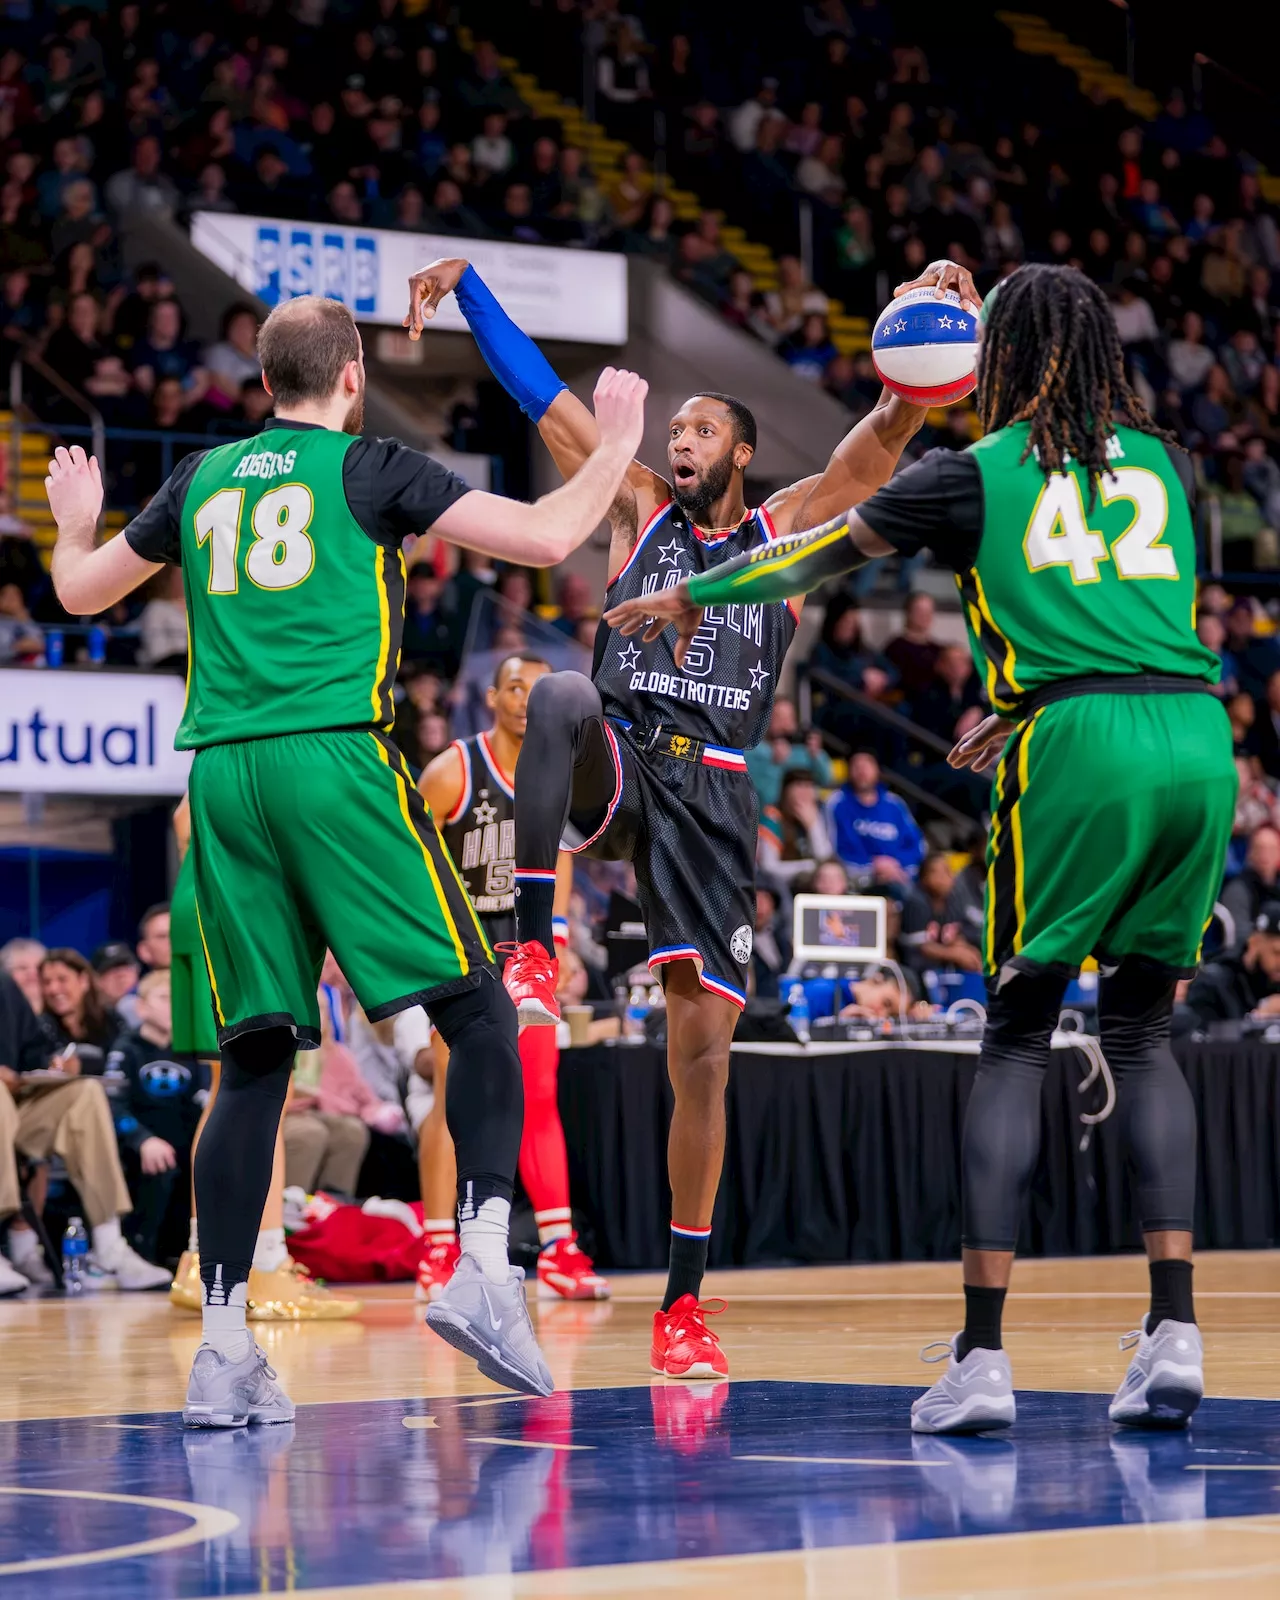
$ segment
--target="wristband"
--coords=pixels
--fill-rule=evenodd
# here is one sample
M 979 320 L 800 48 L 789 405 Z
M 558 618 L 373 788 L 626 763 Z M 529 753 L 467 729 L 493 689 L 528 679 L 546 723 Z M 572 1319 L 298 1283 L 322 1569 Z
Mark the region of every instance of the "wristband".
M 531 420 L 537 423 L 561 391 L 567 387 L 531 339 L 512 321 L 472 266 L 468 265 L 456 288 L 457 299 L 481 353 L 493 374 Z
M 689 597 L 694 605 L 773 603 L 810 592 L 828 580 L 862 567 L 870 558 L 856 548 L 849 536 L 850 512 L 845 512 L 819 527 L 755 547 L 743 555 L 687 579 Z

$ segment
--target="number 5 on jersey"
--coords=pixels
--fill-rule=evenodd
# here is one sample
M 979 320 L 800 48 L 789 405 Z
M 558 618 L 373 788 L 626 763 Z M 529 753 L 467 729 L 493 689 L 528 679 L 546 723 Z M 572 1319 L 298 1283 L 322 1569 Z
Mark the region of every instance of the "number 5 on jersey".
M 270 490 L 255 501 L 250 518 L 251 541 L 244 555 L 244 573 L 256 587 L 279 591 L 297 586 L 309 576 L 315 564 L 315 547 L 307 532 L 315 508 L 310 490 L 301 483 L 290 483 Z M 238 487 L 219 490 L 196 511 L 194 519 L 198 548 L 209 542 L 211 549 L 208 588 L 209 594 L 236 594 L 239 586 L 239 548 L 245 489 Z
M 1100 581 L 1099 563 L 1112 558 L 1120 579 L 1179 578 L 1174 550 L 1159 542 L 1167 526 L 1168 502 L 1166 487 L 1157 473 L 1137 467 L 1117 469 L 1098 478 L 1098 500 L 1103 508 L 1123 499 L 1133 503 L 1134 515 L 1127 528 L 1112 540 L 1110 552 L 1102 535 L 1089 528 L 1080 483 L 1073 473 L 1055 473 L 1047 480 L 1024 534 L 1023 549 L 1030 571 L 1067 566 L 1075 585 Z

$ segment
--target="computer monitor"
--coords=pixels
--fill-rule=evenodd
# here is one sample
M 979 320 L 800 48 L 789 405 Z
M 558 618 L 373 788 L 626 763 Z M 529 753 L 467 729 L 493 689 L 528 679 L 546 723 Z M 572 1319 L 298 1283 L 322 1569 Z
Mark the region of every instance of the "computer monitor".
M 886 904 L 882 898 L 845 895 L 798 894 L 794 900 L 793 949 L 795 960 L 842 964 L 863 963 L 886 957 Z

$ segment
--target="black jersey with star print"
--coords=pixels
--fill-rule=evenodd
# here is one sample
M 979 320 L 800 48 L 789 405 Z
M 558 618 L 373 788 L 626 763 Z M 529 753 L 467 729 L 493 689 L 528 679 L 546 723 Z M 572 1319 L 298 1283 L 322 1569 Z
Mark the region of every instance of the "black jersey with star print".
M 596 640 L 593 674 L 607 716 L 644 728 L 661 727 L 732 750 L 747 750 L 760 742 L 768 727 L 779 672 L 797 622 L 788 602 L 765 605 L 710 606 L 680 668 L 674 663 L 674 628 L 667 628 L 658 640 L 647 645 L 639 636 L 623 637 L 602 622 Z M 654 512 L 642 531 L 626 563 L 608 585 L 605 602 L 610 606 L 672 586 L 776 537 L 766 510 L 749 511 L 735 530 L 712 538 L 694 526 L 673 501 Z
M 439 823 L 442 835 L 491 945 L 515 939 L 514 885 L 515 851 L 514 792 L 512 776 L 504 773 L 495 758 L 489 736 L 483 732 L 453 744 L 463 757 L 464 789 L 455 809 Z

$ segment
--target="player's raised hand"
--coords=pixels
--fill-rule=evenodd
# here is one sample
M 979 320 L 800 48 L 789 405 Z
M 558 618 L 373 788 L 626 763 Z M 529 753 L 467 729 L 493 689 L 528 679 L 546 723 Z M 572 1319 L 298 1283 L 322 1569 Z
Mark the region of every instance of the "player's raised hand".
M 96 458 L 87 455 L 81 446 L 75 444 L 69 449 L 60 445 L 48 465 L 45 487 L 50 506 L 59 529 L 74 522 L 95 526 L 102 510 L 104 493 L 100 470 Z
M 594 391 L 594 408 L 601 445 L 615 446 L 629 457 L 634 456 L 641 443 L 644 423 L 644 404 L 648 391 L 647 382 L 631 371 L 606 367 L 601 374 Z
M 990 715 L 961 738 L 948 755 L 948 764 L 957 769 L 970 769 L 977 773 L 987 771 L 996 765 L 1015 726 L 1014 722 L 997 715 Z
M 895 298 L 917 288 L 934 288 L 939 299 L 948 291 L 956 292 L 963 306 L 975 314 L 981 310 L 982 300 L 969 270 L 959 264 L 944 258 L 929 264 L 916 279 L 901 284 L 894 289 Z
M 433 318 L 443 298 L 455 289 L 469 263 L 465 258 L 440 258 L 409 277 L 409 310 L 402 324 L 408 331 L 410 340 L 419 340 L 425 322 Z
M 605 614 L 605 621 L 625 636 L 643 631 L 643 642 L 653 642 L 671 625 L 676 626 L 677 638 L 674 653 L 676 665 L 682 668 L 687 648 L 702 622 L 703 610 L 690 602 L 686 584 L 682 584 L 623 602 Z

